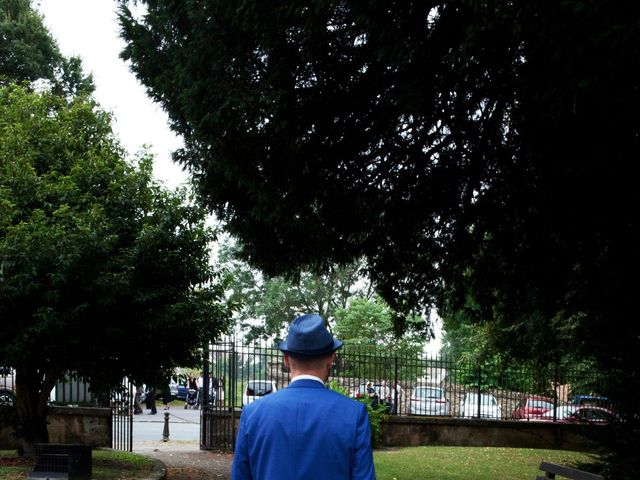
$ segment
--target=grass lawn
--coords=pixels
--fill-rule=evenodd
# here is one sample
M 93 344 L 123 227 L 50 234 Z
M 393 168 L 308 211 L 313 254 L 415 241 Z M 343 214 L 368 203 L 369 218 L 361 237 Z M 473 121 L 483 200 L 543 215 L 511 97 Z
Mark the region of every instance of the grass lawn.
M 538 469 L 542 460 L 579 468 L 581 463 L 591 463 L 594 457 L 584 453 L 555 450 L 473 447 L 411 447 L 399 449 L 375 450 L 374 458 L 377 480 L 496 480 L 532 480 L 543 473 Z
M 108 480 L 121 479 L 134 480 L 148 477 L 153 468 L 153 462 L 148 458 L 141 455 L 118 451 L 95 449 L 92 453 L 92 479 L 101 480 Z M 33 461 L 17 457 L 14 450 L 0 450 L 0 480 L 23 480 L 27 478 L 27 473 L 33 469 Z
M 411 448 L 376 450 L 374 456 L 377 480 L 496 480 L 532 480 L 541 473 L 538 469 L 542 460 L 580 468 L 580 464 L 591 462 L 593 457 L 583 453 L 551 450 L 470 447 L 411 447 Z M 93 480 L 137 480 L 147 477 L 151 471 L 153 465 L 151 459 L 138 454 L 98 449 L 92 451 L 93 465 Z M 27 472 L 32 469 L 33 462 L 16 457 L 15 451 L 0 451 L 0 480 L 26 480 Z

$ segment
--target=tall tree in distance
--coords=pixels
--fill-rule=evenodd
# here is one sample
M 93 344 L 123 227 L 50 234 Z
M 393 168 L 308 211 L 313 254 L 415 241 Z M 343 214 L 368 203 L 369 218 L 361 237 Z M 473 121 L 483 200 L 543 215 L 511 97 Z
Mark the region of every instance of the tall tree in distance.
M 362 266 L 360 262 L 336 268 L 325 274 L 302 272 L 297 278 L 287 277 L 266 277 L 238 257 L 238 243 L 227 241 L 220 248 L 220 266 L 227 271 L 229 279 L 228 287 L 230 303 L 237 306 L 234 317 L 243 336 L 246 341 L 280 339 L 285 334 L 290 322 L 298 316 L 305 313 L 317 313 L 325 319 L 329 328 L 334 328 L 336 311 L 345 308 L 350 298 L 357 296 L 370 297 L 373 292 L 370 284 L 361 275 Z
M 345 307 L 338 309 L 335 313 L 335 334 L 348 345 L 377 348 L 391 355 L 399 355 L 410 358 L 414 358 L 422 353 L 428 341 L 425 334 L 428 326 L 423 318 L 415 317 L 408 319 L 408 327 L 402 335 L 398 335 L 394 328 L 393 320 L 395 313 L 378 297 L 366 298 L 353 296 Z

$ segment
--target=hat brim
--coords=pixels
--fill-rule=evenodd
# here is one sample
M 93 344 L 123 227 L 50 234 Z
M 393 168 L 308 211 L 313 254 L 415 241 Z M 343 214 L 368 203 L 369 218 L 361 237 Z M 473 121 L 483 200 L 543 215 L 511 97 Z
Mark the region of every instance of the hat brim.
M 343 342 L 337 339 L 333 339 L 332 343 L 321 349 L 317 350 L 309 350 L 289 349 L 286 340 L 280 342 L 279 347 L 278 347 L 282 352 L 292 356 L 309 357 L 314 357 L 326 355 L 333 352 L 337 350 L 343 346 Z

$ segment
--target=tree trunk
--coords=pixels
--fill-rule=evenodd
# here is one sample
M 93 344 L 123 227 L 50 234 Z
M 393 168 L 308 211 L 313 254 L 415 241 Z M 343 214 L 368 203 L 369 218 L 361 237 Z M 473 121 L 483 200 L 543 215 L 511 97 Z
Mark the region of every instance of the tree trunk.
M 49 443 L 49 436 L 47 426 L 48 399 L 58 377 L 53 371 L 44 372 L 24 365 L 16 367 L 15 374 L 16 409 L 18 420 L 16 432 L 22 446 L 23 455 L 33 457 L 36 443 Z

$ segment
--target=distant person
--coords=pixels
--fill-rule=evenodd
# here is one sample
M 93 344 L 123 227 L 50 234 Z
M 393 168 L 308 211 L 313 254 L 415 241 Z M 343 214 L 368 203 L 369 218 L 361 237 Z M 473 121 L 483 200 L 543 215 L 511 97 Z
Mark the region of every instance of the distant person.
M 396 380 L 392 393 L 392 402 L 391 413 L 394 414 L 399 415 L 403 413 L 401 408 L 404 397 L 404 391 L 400 384 Z
M 342 342 L 332 337 L 320 315 L 304 315 L 292 321 L 286 340 L 280 343 L 279 348 L 284 354 L 284 363 L 291 371 L 291 382 L 288 387 L 268 395 L 244 407 L 241 416 L 231 474 L 231 480 L 375 480 L 369 421 L 365 405 L 325 387 L 337 349 L 342 346 Z
M 379 397 L 375 389 L 369 381 L 366 386 L 366 389 L 367 395 L 371 400 L 371 404 L 373 408 L 376 408 L 378 404 Z
M 198 406 L 199 398 L 199 388 L 198 383 L 196 377 L 189 375 L 187 382 L 187 394 L 184 407 L 185 409 L 190 408 L 195 408 Z
M 146 403 L 147 409 L 151 410 L 148 414 L 156 415 L 155 414 L 157 413 L 156 400 L 156 387 L 152 386 L 148 388 L 148 389 L 146 397 Z
M 392 402 L 392 395 L 391 390 L 388 386 L 386 380 L 382 380 L 380 390 L 381 400 L 384 404 L 390 408 L 391 408 Z
M 134 398 L 134 414 L 142 414 L 143 412 L 141 401 L 142 395 L 143 392 L 144 394 L 144 389 L 141 385 L 136 387 L 136 392 Z
M 168 410 L 170 409 L 170 405 L 169 405 L 172 400 L 172 396 L 170 386 L 169 382 L 168 384 L 167 382 L 163 388 L 162 402 L 164 406 L 164 410 Z
M 222 376 L 218 379 L 217 392 L 216 398 L 218 405 L 223 406 L 224 404 L 225 397 L 224 392 L 224 376 Z

